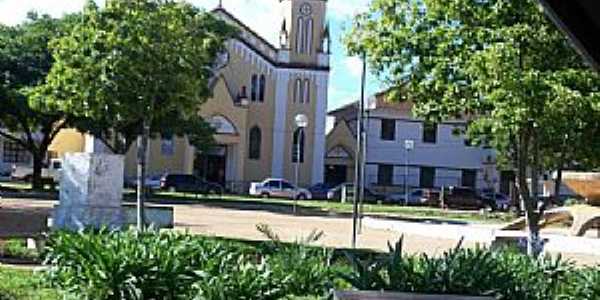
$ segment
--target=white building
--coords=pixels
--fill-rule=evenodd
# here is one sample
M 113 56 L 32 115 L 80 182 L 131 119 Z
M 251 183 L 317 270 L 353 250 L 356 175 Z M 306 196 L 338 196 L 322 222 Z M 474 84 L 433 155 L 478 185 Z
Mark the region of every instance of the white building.
M 367 185 L 382 192 L 402 191 L 406 183 L 412 188 L 419 187 L 427 188 L 447 186 L 461 186 L 472 187 L 478 190 L 496 188 L 508 193 L 509 183 L 513 178 L 512 172 L 496 172 L 496 158 L 493 149 L 470 146 L 464 135 L 457 133 L 466 126 L 466 120 L 455 120 L 437 124 L 427 124 L 412 116 L 412 103 L 387 103 L 381 94 L 369 99 L 366 111 L 366 160 L 365 179 Z M 352 103 L 329 113 L 335 120 L 335 124 L 327 139 L 326 172 L 326 181 L 333 183 L 354 180 L 354 156 L 358 103 Z M 412 146 L 410 150 L 405 149 L 406 141 Z

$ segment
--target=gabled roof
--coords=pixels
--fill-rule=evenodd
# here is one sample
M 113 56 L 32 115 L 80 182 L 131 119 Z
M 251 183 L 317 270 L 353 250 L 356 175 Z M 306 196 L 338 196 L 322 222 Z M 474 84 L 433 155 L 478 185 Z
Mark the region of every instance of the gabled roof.
M 244 30 L 250 33 L 251 34 L 263 43 L 271 49 L 269 50 L 277 51 L 277 48 L 267 40 L 240 20 L 237 18 L 232 14 L 222 7 L 218 7 L 211 12 L 216 13 L 221 13 L 224 15 Z
M 245 32 L 251 35 L 266 47 L 268 51 L 275 53 L 275 57 L 259 49 L 249 41 L 242 37 L 235 39 L 242 43 L 268 62 L 275 67 L 293 69 L 303 69 L 321 71 L 329 71 L 331 67 L 327 66 L 309 65 L 302 63 L 295 62 L 291 63 L 283 63 L 278 61 L 276 57 L 280 50 L 266 39 L 260 35 L 232 14 L 222 7 L 218 7 L 212 10 L 212 14 L 219 14 L 235 25 L 240 27 Z

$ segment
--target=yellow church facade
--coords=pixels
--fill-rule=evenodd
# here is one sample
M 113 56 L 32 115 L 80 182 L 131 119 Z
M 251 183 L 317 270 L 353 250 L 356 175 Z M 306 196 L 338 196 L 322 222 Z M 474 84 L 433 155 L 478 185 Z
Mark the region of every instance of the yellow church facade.
M 220 70 L 212 84 L 213 96 L 198 108 L 198 113 L 215 128 L 216 146 L 204 153 L 198 153 L 187 141 L 185 137 L 152 140 L 148 154 L 148 172 L 150 176 L 168 173 L 198 174 L 208 180 L 224 184 L 233 190 L 244 191 L 251 181 L 260 181 L 266 178 L 285 178 L 291 182 L 295 181 L 298 166 L 298 185 L 306 186 L 324 181 L 327 96 L 329 77 L 329 34 L 326 22 L 327 0 L 281 0 L 280 4 L 283 13 L 278 28 L 280 37 L 278 47 L 271 44 L 222 7 L 213 10 L 214 15 L 239 28 L 240 36 L 227 42 L 228 64 Z M 93 147 L 97 141 L 68 129 L 59 135 L 50 150 L 54 153 L 100 150 Z M 135 144 L 125 157 L 125 173 L 128 178 L 136 175 L 136 149 Z M 306 127 L 300 130 L 295 123 L 297 115 L 305 115 L 308 121 Z

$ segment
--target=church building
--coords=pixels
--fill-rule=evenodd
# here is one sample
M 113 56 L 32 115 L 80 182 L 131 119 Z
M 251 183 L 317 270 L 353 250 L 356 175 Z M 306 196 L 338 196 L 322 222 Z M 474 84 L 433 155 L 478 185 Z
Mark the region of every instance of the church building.
M 213 10 L 214 15 L 240 29 L 239 37 L 227 42 L 226 66 L 222 68 L 213 83 L 213 97 L 199 107 L 199 114 L 216 129 L 216 146 L 204 153 L 199 154 L 187 142 L 185 138 L 159 139 L 151 141 L 149 155 L 148 174 L 178 173 L 197 174 L 210 181 L 222 183 L 234 191 L 244 191 L 250 182 L 262 180 L 269 177 L 283 178 L 295 183 L 297 166 L 298 185 L 306 186 L 323 181 L 328 82 L 329 78 L 330 40 L 326 18 L 327 0 L 279 0 L 283 16 L 272 16 L 280 37 L 277 46 L 270 43 L 221 6 Z M 126 156 L 126 176 L 134 176 L 136 171 L 135 145 Z M 302 114 L 307 127 L 299 128 L 295 119 Z
M 282 178 L 306 186 L 324 181 L 324 164 L 330 52 L 330 37 L 326 20 L 327 0 L 278 0 L 282 15 L 272 17 L 274 26 L 279 35 L 278 45 L 274 45 L 247 26 L 220 5 L 212 11 L 214 15 L 239 29 L 238 37 L 227 42 L 226 51 L 219 60 L 226 62 L 212 81 L 213 96 L 198 107 L 198 114 L 214 127 L 216 145 L 207 151 L 200 153 L 190 145 L 185 137 L 164 137 L 150 141 L 148 155 L 147 174 L 151 177 L 160 176 L 166 173 L 177 174 L 195 174 L 210 181 L 220 183 L 235 192 L 247 192 L 250 183 L 268 178 Z M 50 147 L 49 156 L 59 158 L 69 152 L 107 152 L 106 146 L 92 137 L 84 135 L 72 129 L 61 131 Z M 30 159 L 25 151 L 0 138 L 0 176 L 9 174 L 11 166 L 15 164 L 30 165 Z M 128 181 L 136 176 L 136 148 L 134 144 L 125 157 L 125 176 Z M 297 118 L 302 121 L 299 128 Z

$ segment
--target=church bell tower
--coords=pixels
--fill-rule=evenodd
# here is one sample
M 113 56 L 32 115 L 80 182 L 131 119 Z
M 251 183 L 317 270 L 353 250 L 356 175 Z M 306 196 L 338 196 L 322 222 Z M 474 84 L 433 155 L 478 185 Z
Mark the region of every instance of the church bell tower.
M 280 35 L 280 39 L 282 46 L 288 48 L 290 52 L 290 62 L 298 64 L 313 65 L 318 63 L 319 54 L 329 54 L 329 43 L 330 43 L 328 26 L 326 24 L 327 0 L 280 0 L 284 14 L 284 18 L 281 29 Z

